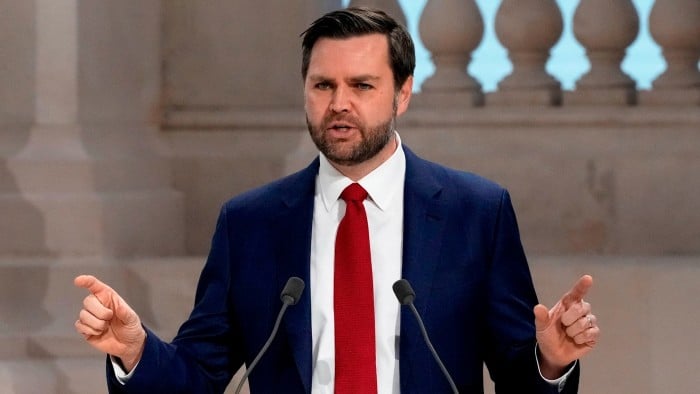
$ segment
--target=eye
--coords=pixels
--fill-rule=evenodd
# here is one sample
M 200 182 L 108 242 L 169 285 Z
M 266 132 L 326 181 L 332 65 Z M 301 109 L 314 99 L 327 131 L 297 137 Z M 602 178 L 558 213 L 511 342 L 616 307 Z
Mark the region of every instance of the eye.
M 321 82 L 319 82 L 314 85 L 316 89 L 323 90 L 327 90 L 331 88 L 331 84 L 327 82 L 323 81 Z
M 372 85 L 365 83 L 359 83 L 355 86 L 360 90 L 370 90 L 374 87 Z

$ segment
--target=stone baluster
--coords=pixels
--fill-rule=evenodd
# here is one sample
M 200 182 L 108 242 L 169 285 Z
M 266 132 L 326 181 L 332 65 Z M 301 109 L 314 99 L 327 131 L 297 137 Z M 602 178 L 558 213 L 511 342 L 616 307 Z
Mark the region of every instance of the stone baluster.
M 514 70 L 498 84 L 498 91 L 487 95 L 487 104 L 523 104 L 558 105 L 561 101 L 561 90 L 560 83 L 546 72 L 545 66 L 551 49 L 562 34 L 563 28 L 562 15 L 554 0 L 503 0 L 497 12 L 495 26 L 497 36 L 502 44 L 509 52 L 509 56 Z
M 474 0 L 429 0 L 421 16 L 419 26 L 420 36 L 425 47 L 431 52 L 435 70 L 434 74 L 425 81 L 421 87 L 421 92 L 414 100 L 415 105 L 435 107 L 453 107 L 476 106 L 483 104 L 483 93 L 480 83 L 467 73 L 467 67 L 471 60 L 471 55 L 482 39 L 484 30 L 484 23 L 479 9 Z
M 665 71 L 654 81 L 652 91 L 640 93 L 640 101 L 644 104 L 664 104 L 677 105 L 681 104 L 700 105 L 700 71 L 697 66 L 700 56 L 700 0 L 657 0 L 652 8 L 649 20 L 650 33 L 654 39 L 662 48 L 667 67 Z
M 350 7 L 357 7 L 364 6 L 377 8 L 382 10 L 407 27 L 407 23 L 405 15 L 401 7 L 396 0 L 351 0 L 349 4 Z
M 590 64 L 590 70 L 576 82 L 576 90 L 565 95 L 565 104 L 572 104 L 632 105 L 636 103 L 636 82 L 620 69 L 621 62 L 624 58 L 626 49 L 635 39 L 639 31 L 639 19 L 636 9 L 630 0 L 582 0 L 575 11 L 573 29 L 575 37 L 585 48 Z

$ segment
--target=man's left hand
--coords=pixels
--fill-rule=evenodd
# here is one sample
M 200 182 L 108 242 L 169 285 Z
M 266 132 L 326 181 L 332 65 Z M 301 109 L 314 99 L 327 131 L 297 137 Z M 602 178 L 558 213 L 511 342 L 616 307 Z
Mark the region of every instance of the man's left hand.
M 584 275 L 577 282 L 570 291 L 563 295 L 551 310 L 541 304 L 534 307 L 536 334 L 540 356 L 540 369 L 543 376 L 549 379 L 555 379 L 561 376 L 568 365 L 590 352 L 597 342 L 600 334 L 596 316 L 591 313 L 591 305 L 583 299 L 594 282 L 590 275 Z

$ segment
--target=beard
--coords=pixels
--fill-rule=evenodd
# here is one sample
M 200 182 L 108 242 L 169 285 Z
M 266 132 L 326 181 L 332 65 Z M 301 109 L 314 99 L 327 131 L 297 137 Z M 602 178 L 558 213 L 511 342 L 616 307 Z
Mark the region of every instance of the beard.
M 321 153 L 330 161 L 339 165 L 348 166 L 356 165 L 364 162 L 374 157 L 390 142 L 393 135 L 396 116 L 396 104 L 391 117 L 380 123 L 372 126 L 367 126 L 353 116 L 345 114 L 332 114 L 324 117 L 320 125 L 315 125 L 311 123 L 307 114 L 306 121 L 308 130 L 313 141 Z M 347 143 L 342 141 L 338 141 L 331 138 L 326 134 L 327 126 L 334 121 L 345 121 L 354 125 L 360 132 L 361 140 L 348 147 L 342 147 Z

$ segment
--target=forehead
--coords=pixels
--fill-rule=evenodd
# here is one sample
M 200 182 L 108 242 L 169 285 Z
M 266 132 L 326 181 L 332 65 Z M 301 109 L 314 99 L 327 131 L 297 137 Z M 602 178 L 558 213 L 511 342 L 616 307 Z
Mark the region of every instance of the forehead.
M 362 71 L 385 69 L 391 72 L 389 58 L 389 46 L 387 36 L 380 34 L 368 34 L 359 36 L 346 38 L 320 38 L 314 45 L 311 52 L 309 67 L 309 74 L 333 70 Z

